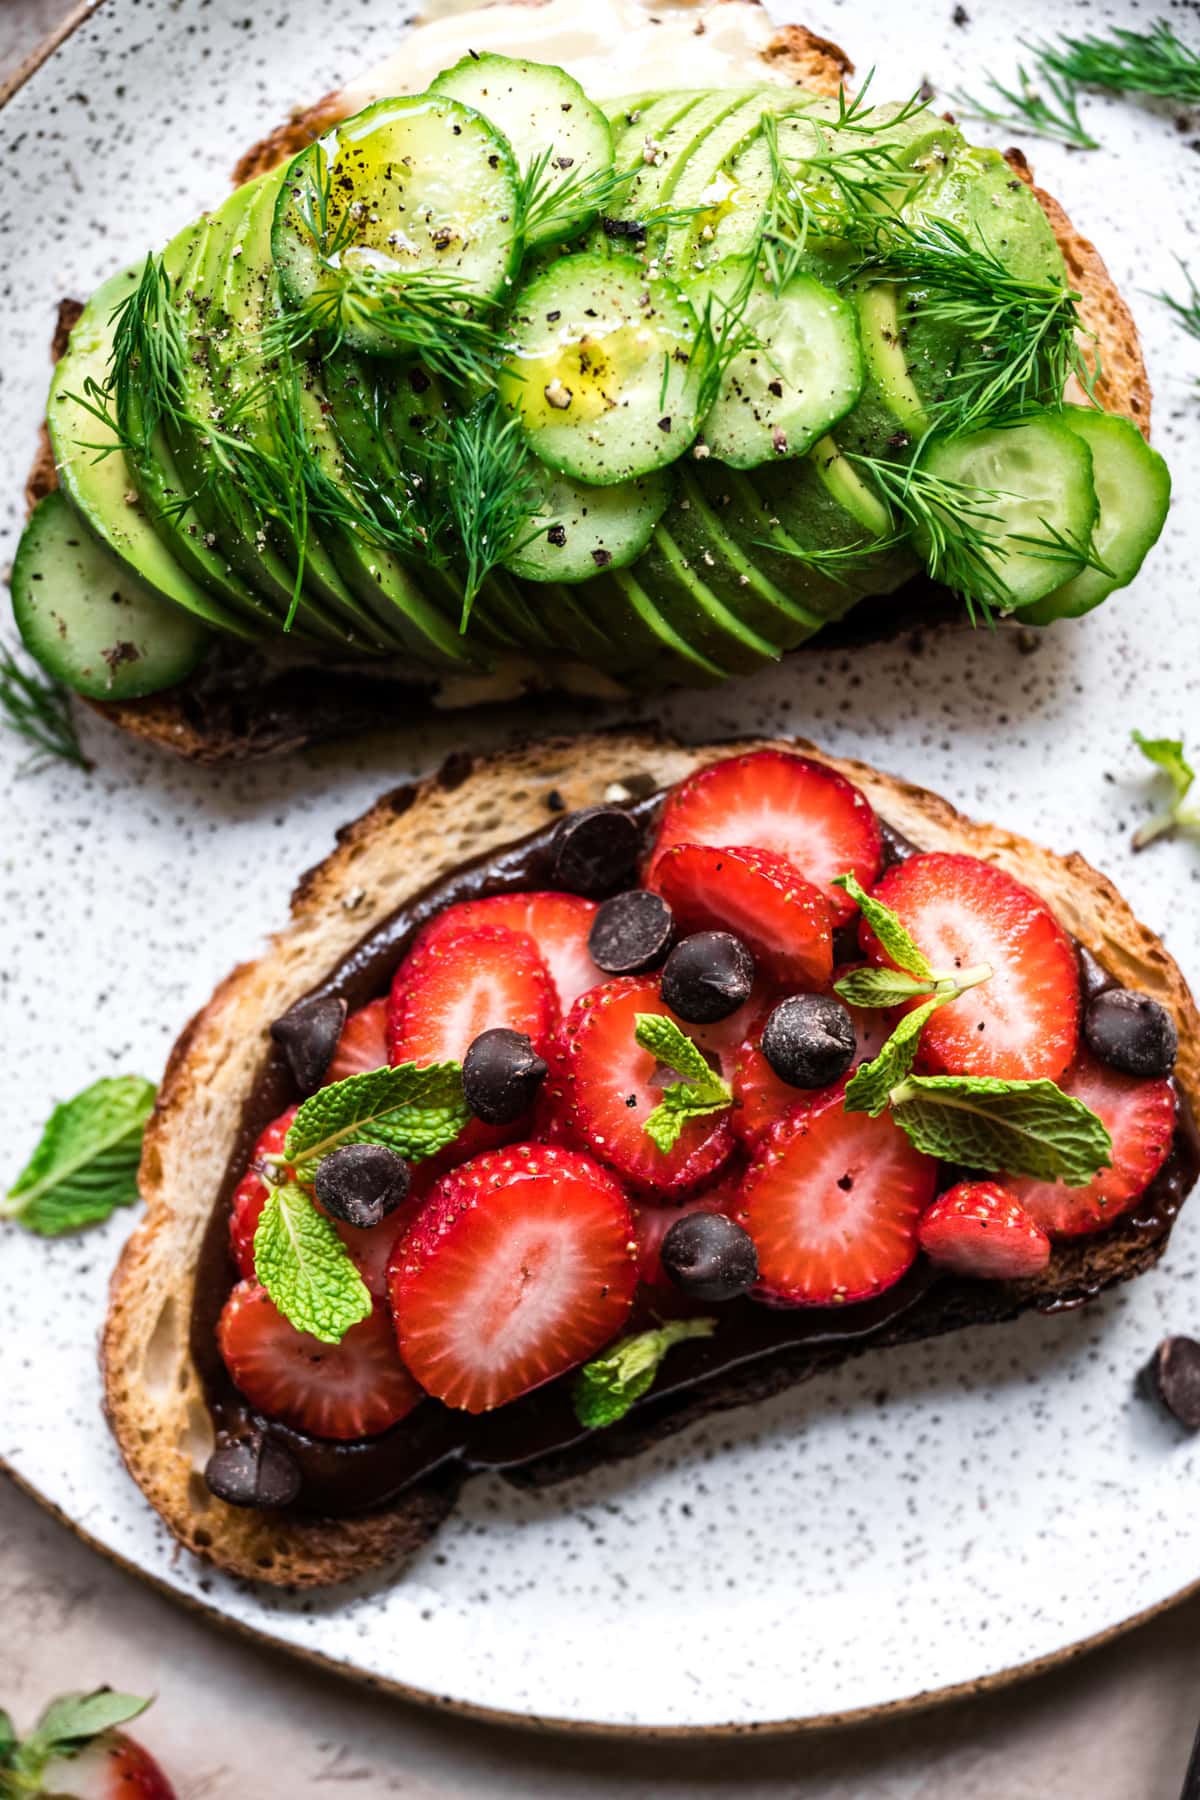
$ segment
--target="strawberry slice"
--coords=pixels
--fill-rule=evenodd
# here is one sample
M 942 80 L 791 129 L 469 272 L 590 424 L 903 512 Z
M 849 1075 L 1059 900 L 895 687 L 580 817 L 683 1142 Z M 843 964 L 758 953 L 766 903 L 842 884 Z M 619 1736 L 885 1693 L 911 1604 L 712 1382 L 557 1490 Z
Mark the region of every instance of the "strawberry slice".
M 437 933 L 409 953 L 395 975 L 389 1003 L 388 1028 L 390 1062 L 394 1065 L 410 1061 L 423 1064 L 462 1059 L 474 1038 L 486 1030 L 505 1026 L 528 1035 L 538 1049 L 547 1040 L 558 1019 L 557 999 L 545 964 L 528 935 L 500 925 L 482 925 L 463 931 Z
M 1154 1178 L 1169 1155 L 1176 1123 L 1176 1099 L 1170 1082 L 1129 1077 L 1098 1061 L 1085 1050 L 1061 1084 L 1064 1091 L 1079 1098 L 1100 1117 L 1112 1139 L 1112 1168 L 1100 1171 L 1087 1186 L 1075 1188 L 1023 1178 L 1005 1182 L 1036 1223 L 1053 1238 L 1073 1237 L 1100 1231 L 1128 1211 Z
M 545 963 L 556 989 L 561 1011 L 565 1014 L 579 994 L 606 980 L 592 960 L 588 948 L 589 933 L 597 908 L 596 903 L 576 895 L 549 890 L 491 896 L 450 906 L 421 930 L 412 948 L 422 948 L 442 933 L 455 935 L 482 925 L 497 925 L 527 934 Z
M 768 1137 L 741 1188 L 739 1220 L 754 1239 L 759 1259 L 759 1295 L 775 1304 L 830 1306 L 871 1298 L 901 1279 L 916 1257 L 918 1220 L 934 1196 L 937 1162 L 917 1152 L 887 1115 L 847 1114 L 842 1106 L 843 1082 L 789 1112 Z
M 853 900 L 831 884 L 835 876 L 851 871 L 868 891 L 878 877 L 882 852 L 878 821 L 861 791 L 835 771 L 808 758 L 779 750 L 765 749 L 715 763 L 683 781 L 668 795 L 651 855 L 651 868 L 660 853 L 673 844 L 688 843 L 722 847 L 752 845 L 783 858 L 827 895 L 835 927 L 849 921 L 856 909 Z
M 1010 1190 L 995 1181 L 962 1182 L 938 1197 L 919 1223 L 918 1244 L 934 1262 L 965 1276 L 1002 1280 L 1028 1278 L 1046 1268 L 1051 1254 L 1051 1242 Z
M 786 1112 L 812 1097 L 782 1081 L 771 1068 L 761 1049 L 762 1032 L 771 1008 L 759 1009 L 739 1046 L 731 1077 L 734 1095 L 733 1130 L 740 1140 L 753 1148 L 765 1134 Z M 877 1055 L 891 1030 L 892 1020 L 887 1009 L 870 1009 L 846 1006 L 856 1029 L 857 1047 L 850 1071 Z M 835 971 L 835 981 L 850 970 L 845 966 Z
M 409 1234 L 398 1244 L 390 1272 L 390 1289 L 398 1342 L 404 1361 L 426 1390 L 448 1405 L 476 1414 L 505 1404 L 587 1360 L 620 1332 L 631 1307 L 637 1275 L 631 1213 L 620 1185 L 587 1156 L 550 1146 L 524 1144 L 487 1154 L 457 1168 L 439 1184 Z
M 778 855 L 748 847 L 717 848 L 692 844 L 673 844 L 657 857 L 647 881 L 671 906 L 680 936 L 707 929 L 727 929 L 746 941 L 759 964 L 778 981 L 808 988 L 824 988 L 832 974 L 832 932 L 830 907 L 821 891 L 797 872 L 793 865 Z
M 897 914 L 936 972 L 990 965 L 992 977 L 934 1013 L 921 1034 L 920 1067 L 930 1072 L 1014 1079 L 1058 1078 L 1072 1061 L 1078 1041 L 1080 1008 L 1078 963 L 1069 937 L 1042 900 L 1005 871 L 965 854 L 918 854 L 887 871 L 874 893 Z M 863 949 L 874 963 L 890 962 L 865 920 L 859 931 Z
M 224 1307 L 217 1328 L 218 1346 L 233 1382 L 255 1408 L 265 1416 L 318 1437 L 346 1440 L 378 1435 L 406 1416 L 425 1396 L 400 1359 L 386 1305 L 377 1302 L 371 1315 L 348 1331 L 339 1345 L 331 1345 L 296 1329 L 279 1313 L 262 1286 L 245 1280 L 235 1287 Z
M 323 1085 L 328 1085 L 360 1073 L 371 1072 L 388 1064 L 387 1026 L 388 1002 L 386 997 L 372 1001 L 349 1015 L 344 1025 Z
M 657 1204 L 652 1201 L 638 1201 L 633 1208 L 639 1281 L 654 1292 L 654 1305 L 662 1310 L 665 1301 L 683 1301 L 684 1297 L 662 1268 L 660 1253 L 662 1241 L 671 1225 L 682 1217 L 695 1212 L 723 1213 L 736 1218 L 743 1170 L 740 1163 L 730 1165 L 724 1170 L 717 1186 L 687 1198 L 681 1204 Z
M 660 1000 L 656 977 L 620 977 L 579 997 L 561 1031 L 560 1046 L 566 1106 L 565 1127 L 593 1154 L 612 1167 L 638 1191 L 679 1196 L 713 1177 L 729 1156 L 734 1144 L 728 1109 L 687 1120 L 672 1150 L 662 1152 L 644 1130 L 645 1121 L 660 1102 L 662 1087 L 680 1081 L 678 1073 L 661 1068 L 654 1056 L 635 1041 L 636 1021 L 639 1012 L 673 1016 Z M 685 1034 L 692 1028 L 677 1020 Z

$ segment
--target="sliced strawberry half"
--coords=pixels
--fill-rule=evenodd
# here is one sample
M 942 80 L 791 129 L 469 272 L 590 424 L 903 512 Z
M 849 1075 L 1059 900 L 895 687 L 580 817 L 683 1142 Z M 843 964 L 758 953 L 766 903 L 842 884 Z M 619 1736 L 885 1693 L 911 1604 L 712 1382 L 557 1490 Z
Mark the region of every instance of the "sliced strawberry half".
M 782 857 L 750 847 L 717 848 L 692 844 L 673 844 L 657 856 L 647 881 L 671 906 L 680 936 L 704 929 L 727 929 L 747 942 L 760 966 L 778 981 L 808 988 L 824 988 L 832 974 L 832 931 L 830 906 L 821 892 Z
M 965 854 L 919 854 L 888 870 L 874 892 L 895 911 L 937 973 L 989 965 L 993 976 L 934 1013 L 921 1034 L 920 1066 L 927 1071 L 1007 1079 L 1057 1079 L 1072 1061 L 1078 1041 L 1080 1008 L 1078 963 L 1070 939 L 1043 901 L 1005 871 Z M 876 963 L 890 962 L 865 920 L 859 933 L 865 953 Z
M 831 884 L 834 877 L 850 871 L 869 890 L 879 875 L 882 851 L 878 820 L 861 791 L 837 772 L 809 758 L 769 748 L 715 763 L 691 776 L 669 793 L 650 859 L 651 868 L 661 851 L 677 843 L 725 846 L 752 845 L 783 858 L 826 894 L 835 926 L 848 922 L 857 908 L 846 894 Z
M 767 1138 L 741 1187 L 739 1219 L 754 1240 L 759 1255 L 759 1295 L 775 1304 L 830 1306 L 866 1299 L 885 1291 L 902 1277 L 916 1257 L 918 1221 L 934 1196 L 938 1164 L 917 1151 L 886 1115 L 849 1114 L 843 1110 L 843 1083 L 788 1113 Z
M 387 1018 L 389 1003 L 385 997 L 373 1001 L 351 1013 L 345 1022 L 325 1079 L 326 1086 L 359 1073 L 371 1072 L 388 1064 Z
M 754 1147 L 785 1113 L 809 1100 L 811 1095 L 786 1083 L 775 1074 L 761 1050 L 762 1033 L 771 1007 L 758 1011 L 739 1046 L 732 1074 L 734 1105 L 731 1117 L 734 1132 L 743 1143 Z M 887 1010 L 846 1007 L 855 1027 L 857 1045 L 852 1069 L 877 1055 L 891 1030 L 892 1018 Z M 836 972 L 835 979 L 849 970 L 842 968 Z
M 963 1275 L 988 1279 L 1019 1279 L 1034 1276 L 1047 1266 L 1051 1253 L 1051 1241 L 1010 1190 L 994 1181 L 962 1182 L 938 1197 L 921 1220 L 918 1230 L 919 1247 L 936 1263 Z
M 639 1280 L 654 1291 L 655 1304 L 660 1307 L 665 1299 L 684 1299 L 679 1290 L 662 1269 L 660 1254 L 662 1242 L 671 1225 L 680 1218 L 695 1212 L 722 1213 L 735 1218 L 738 1209 L 740 1184 L 744 1171 L 739 1163 L 726 1167 L 716 1186 L 675 1204 L 658 1204 L 652 1201 L 637 1201 L 633 1207 Z
M 638 1013 L 654 1013 L 674 1017 L 660 1000 L 656 977 L 623 977 L 592 990 L 579 998 L 561 1032 L 561 1067 L 565 1078 L 566 1128 L 598 1158 L 613 1168 L 639 1192 L 679 1196 L 711 1179 L 728 1158 L 734 1144 L 728 1109 L 688 1120 L 670 1152 L 661 1151 L 644 1130 L 645 1121 L 660 1103 L 663 1086 L 680 1081 L 678 1073 L 661 1068 L 654 1056 L 639 1045 L 635 1036 Z M 676 1019 L 686 1034 L 692 1029 Z
M 496 925 L 527 934 L 548 968 L 564 1016 L 580 993 L 606 980 L 604 974 L 592 961 L 588 947 L 589 932 L 597 909 L 595 901 L 551 889 L 491 896 L 450 906 L 421 930 L 412 948 L 423 948 L 441 934 L 455 935 L 482 925 Z
M 217 1328 L 218 1346 L 233 1382 L 255 1408 L 265 1416 L 319 1437 L 343 1440 L 379 1435 L 407 1415 L 425 1396 L 400 1358 L 386 1305 L 377 1302 L 370 1316 L 349 1330 L 338 1345 L 327 1344 L 306 1333 L 297 1331 L 278 1311 L 262 1286 L 245 1280 L 235 1287 L 223 1310 Z
M 500 1406 L 581 1364 L 619 1334 L 629 1312 L 638 1278 L 632 1220 L 623 1190 L 613 1177 L 586 1156 L 551 1146 L 524 1144 L 478 1157 L 445 1177 L 396 1251 L 389 1275 L 397 1339 L 405 1363 L 426 1390 L 449 1406 L 476 1414 Z
M 1085 1049 L 1071 1071 L 1060 1083 L 1064 1091 L 1080 1099 L 1099 1116 L 1112 1138 L 1112 1167 L 1099 1172 L 1085 1187 L 1074 1188 L 1022 1178 L 1005 1181 L 1034 1221 L 1053 1238 L 1081 1236 L 1101 1230 L 1130 1209 L 1154 1178 L 1169 1155 L 1176 1123 L 1175 1093 L 1167 1080 L 1147 1080 L 1124 1075 L 1093 1058 Z
M 397 971 L 390 998 L 388 1024 L 390 1062 L 394 1065 L 410 1061 L 423 1064 L 462 1059 L 473 1040 L 483 1031 L 503 1026 L 527 1034 L 539 1049 L 553 1030 L 558 1018 L 557 998 L 545 964 L 528 935 L 497 925 L 481 925 L 465 931 L 439 933 L 411 951 Z

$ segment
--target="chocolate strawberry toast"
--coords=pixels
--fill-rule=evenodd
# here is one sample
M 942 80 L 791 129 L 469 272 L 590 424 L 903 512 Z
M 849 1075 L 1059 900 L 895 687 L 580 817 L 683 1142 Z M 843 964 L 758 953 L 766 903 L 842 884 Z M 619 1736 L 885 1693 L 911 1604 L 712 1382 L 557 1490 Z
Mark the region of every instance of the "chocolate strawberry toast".
M 1154 1264 L 1199 1169 L 1200 1021 L 1178 968 L 1107 881 L 1084 863 L 963 817 L 935 795 L 790 742 L 686 748 L 651 737 L 613 736 L 542 744 L 477 763 L 458 758 L 433 779 L 386 795 L 299 886 L 291 923 L 259 960 L 234 971 L 176 1045 L 145 1144 L 141 1183 L 148 1211 L 117 1266 L 103 1350 L 109 1418 L 130 1471 L 179 1541 L 232 1573 L 286 1585 L 328 1584 L 399 1558 L 424 1543 L 477 1469 L 539 1485 L 633 1453 L 707 1412 L 759 1398 L 856 1354 L 972 1325 L 1076 1306 Z

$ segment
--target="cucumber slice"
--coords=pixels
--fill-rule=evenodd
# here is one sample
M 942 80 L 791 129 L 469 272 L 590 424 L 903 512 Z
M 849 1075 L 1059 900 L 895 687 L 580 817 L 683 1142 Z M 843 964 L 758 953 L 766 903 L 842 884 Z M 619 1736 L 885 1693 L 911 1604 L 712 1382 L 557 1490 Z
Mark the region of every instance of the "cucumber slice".
M 696 317 L 678 289 L 664 277 L 650 278 L 634 257 L 588 252 L 562 258 L 521 290 L 509 325 L 514 347 L 499 374 L 500 399 L 518 415 L 533 451 L 550 467 L 590 485 L 613 485 L 670 463 L 690 445 L 696 430 L 700 383 L 695 364 Z
M 1093 547 L 1112 574 L 1089 566 L 1020 614 L 1023 621 L 1044 625 L 1056 619 L 1081 616 L 1135 578 L 1148 551 L 1158 539 L 1169 508 L 1171 493 L 1171 475 L 1162 457 L 1148 445 L 1135 425 L 1124 417 L 1084 407 L 1065 406 L 1062 420 L 1089 447 L 1099 510 L 1093 533 Z
M 659 471 L 609 487 L 588 486 L 559 475 L 546 475 L 539 506 L 517 538 L 523 545 L 508 557 L 505 564 L 513 573 L 531 581 L 577 583 L 593 578 L 603 569 L 627 567 L 644 550 L 671 496 L 670 478 Z
M 858 401 L 865 379 L 854 304 L 808 275 L 797 275 L 778 294 L 747 259 L 732 259 L 693 281 L 686 292 L 699 316 L 711 302 L 711 323 L 718 342 L 725 333 L 749 332 L 750 340 L 726 367 L 716 401 L 701 422 L 701 436 L 715 457 L 739 469 L 803 454 Z
M 518 175 L 509 142 L 480 114 L 450 97 L 421 95 L 376 102 L 300 153 L 288 167 L 280 191 L 271 243 L 287 298 L 361 350 L 383 354 L 411 353 L 415 294 L 446 312 L 458 300 L 491 300 L 510 282 L 518 256 Z M 422 330 L 429 330 L 428 311 L 422 314 Z
M 508 140 L 522 176 L 541 163 L 544 173 L 536 186 L 539 214 L 525 224 L 524 243 L 530 249 L 583 231 L 597 213 L 595 204 L 571 210 L 572 193 L 584 201 L 589 186 L 613 167 L 613 132 L 603 112 L 587 96 L 578 82 L 558 66 L 488 53 L 470 53 L 431 82 L 429 92 L 446 95 L 475 109 Z
M 126 700 L 152 693 L 183 680 L 200 662 L 212 641 L 210 632 L 194 615 L 164 598 L 161 591 L 145 582 L 87 530 L 62 489 L 43 497 L 31 516 L 16 552 L 11 579 L 14 618 L 25 646 L 45 670 L 78 693 L 93 699 Z
M 1018 539 L 1032 537 L 1047 542 L 1053 532 L 1073 545 L 1088 546 L 1098 511 L 1090 449 L 1057 415 L 1038 415 L 1010 428 L 990 428 L 962 436 L 930 438 L 916 465 L 921 472 L 986 493 L 977 506 L 991 518 L 970 518 L 969 523 L 977 529 L 997 585 L 1006 597 L 1000 610 L 1007 612 L 1042 598 L 1084 568 L 1084 556 L 1041 554 Z M 928 547 L 918 532 L 918 545 L 928 556 Z

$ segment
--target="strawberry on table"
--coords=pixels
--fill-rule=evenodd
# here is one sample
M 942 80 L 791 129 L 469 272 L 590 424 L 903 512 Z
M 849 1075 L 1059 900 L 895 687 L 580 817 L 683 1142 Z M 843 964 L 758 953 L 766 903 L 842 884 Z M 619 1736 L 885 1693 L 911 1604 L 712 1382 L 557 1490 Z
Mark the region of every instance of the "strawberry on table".
M 933 1014 L 922 1032 L 919 1065 L 925 1072 L 994 1077 L 1005 1080 L 1057 1079 L 1073 1060 L 1078 1040 L 1080 1008 L 1078 963 L 1070 939 L 1044 902 L 1005 871 L 966 854 L 919 853 L 886 871 L 874 895 L 894 910 L 937 975 L 989 965 L 992 976 Z M 859 927 L 863 950 L 877 965 L 890 962 L 866 921 Z
M 1121 1074 L 1084 1051 L 1060 1084 L 1065 1092 L 1081 1100 L 1098 1115 L 1112 1138 L 1112 1167 L 1100 1171 L 1085 1187 L 1073 1188 L 1023 1177 L 1005 1182 L 1035 1222 L 1053 1238 L 1072 1237 L 1102 1230 L 1129 1209 L 1154 1178 L 1169 1154 L 1175 1127 L 1176 1106 L 1174 1090 L 1168 1080 L 1146 1080 Z
M 831 908 L 823 893 L 780 856 L 748 846 L 720 848 L 677 842 L 657 856 L 647 882 L 672 908 L 680 936 L 707 930 L 727 930 L 747 943 L 760 967 L 779 982 L 814 988 L 826 986 L 833 970 Z
M 482 925 L 499 926 L 526 934 L 544 961 L 554 984 L 562 1013 L 566 1013 L 580 993 L 606 979 L 591 958 L 587 941 L 597 909 L 595 901 L 553 889 L 492 896 L 453 904 L 422 928 L 414 942 L 413 950 L 425 948 L 431 940 L 443 934 L 455 935 Z
M 375 1000 L 351 1013 L 346 1020 L 325 1079 L 325 1086 L 353 1075 L 372 1071 L 388 1065 L 387 1024 L 388 1002 L 385 996 Z
M 400 1358 L 386 1304 L 377 1301 L 371 1314 L 349 1330 L 337 1345 L 296 1330 L 278 1311 L 262 1286 L 246 1280 L 234 1288 L 217 1324 L 218 1346 L 233 1382 L 252 1405 L 264 1415 L 318 1437 L 346 1440 L 380 1434 L 404 1418 L 424 1396 Z
M 886 1115 L 847 1114 L 842 1105 L 844 1083 L 789 1112 L 763 1142 L 741 1188 L 738 1218 L 755 1242 L 759 1263 L 758 1294 L 776 1304 L 830 1306 L 874 1297 L 899 1281 L 916 1257 L 918 1221 L 933 1197 L 938 1164 L 917 1151 Z
M 562 1030 L 560 1052 L 566 1128 L 597 1157 L 612 1167 L 638 1191 L 679 1197 L 713 1177 L 729 1156 L 734 1142 L 727 1109 L 687 1120 L 670 1152 L 659 1149 L 643 1127 L 661 1100 L 663 1086 L 679 1080 L 677 1073 L 663 1069 L 654 1055 L 636 1041 L 638 1014 L 672 1016 L 661 1001 L 655 977 L 622 977 L 580 996 Z
M 63 1694 L 47 1705 L 27 1738 L 18 1742 L 7 1714 L 0 1712 L 0 1737 L 4 1742 L 0 1759 L 0 1794 L 66 1800 L 176 1800 L 176 1792 L 153 1756 L 121 1727 L 143 1714 L 150 1701 L 103 1687 L 95 1691 Z
M 674 844 L 685 843 L 724 847 L 752 845 L 783 858 L 827 896 L 835 927 L 848 921 L 855 911 L 853 900 L 831 884 L 833 877 L 850 871 L 869 890 L 878 876 L 881 860 L 881 838 L 876 816 L 861 792 L 840 774 L 815 760 L 780 750 L 764 749 L 712 764 L 684 781 L 667 796 L 650 860 L 651 869 L 661 852 Z
M 523 1144 L 483 1155 L 447 1174 L 394 1254 L 390 1275 L 390 1292 L 401 1356 L 425 1389 L 446 1404 L 475 1414 L 500 1406 L 584 1362 L 619 1334 L 630 1310 L 637 1279 L 636 1247 L 629 1206 L 619 1182 L 587 1156 L 548 1145 Z
M 963 1275 L 997 1280 L 1029 1278 L 1045 1268 L 1051 1256 L 1051 1241 L 1009 1189 L 993 1179 L 961 1182 L 937 1198 L 922 1218 L 918 1230 L 919 1245 L 934 1262 Z

